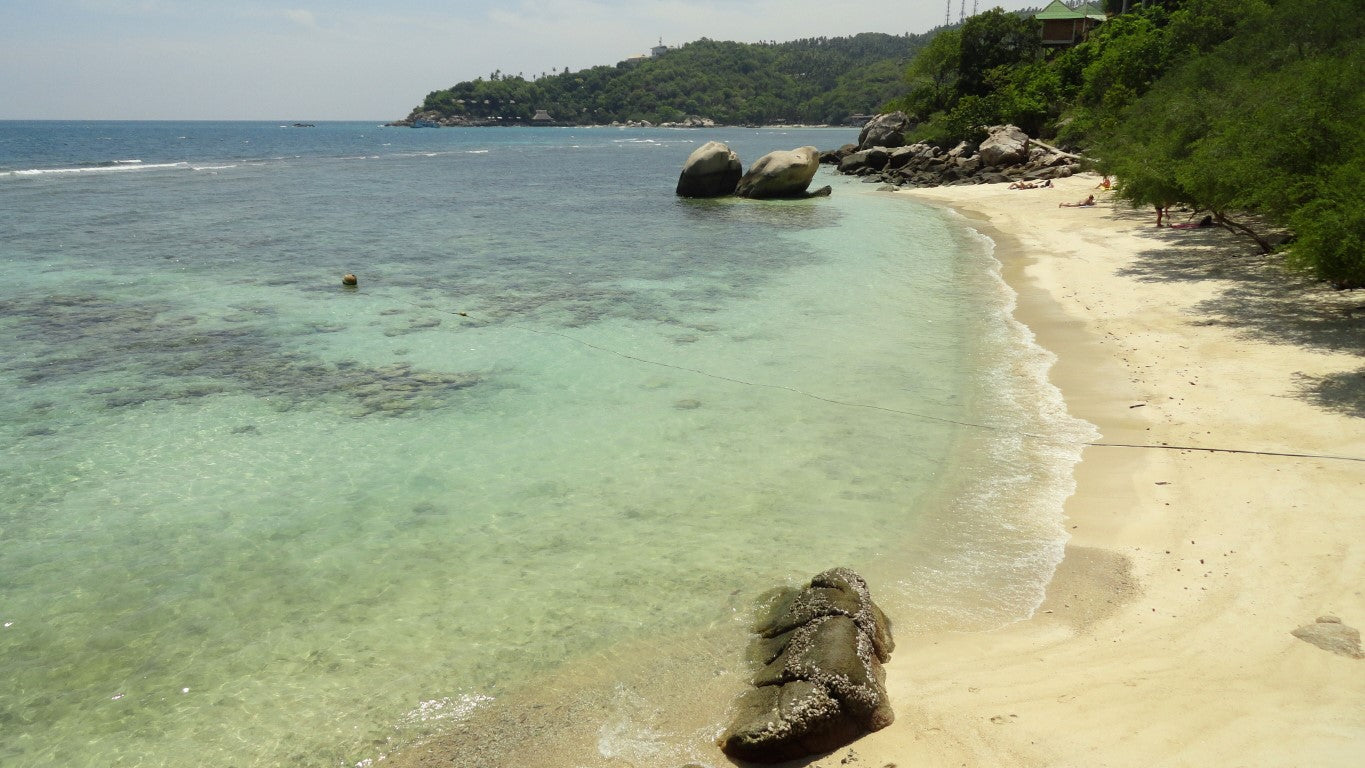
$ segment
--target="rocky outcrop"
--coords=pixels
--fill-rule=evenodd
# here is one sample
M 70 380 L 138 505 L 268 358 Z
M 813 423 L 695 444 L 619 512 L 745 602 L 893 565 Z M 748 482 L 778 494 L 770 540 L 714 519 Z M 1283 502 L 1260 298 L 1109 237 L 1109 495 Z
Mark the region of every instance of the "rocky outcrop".
M 717 125 L 715 121 L 709 118 L 692 115 L 685 117 L 682 121 L 672 122 L 661 122 L 658 127 L 669 128 L 712 128 Z
M 676 195 L 684 197 L 713 197 L 729 195 L 735 192 L 742 176 L 742 167 L 739 157 L 725 143 L 710 141 L 692 152 L 684 164 L 676 189 Z
M 803 590 L 781 590 L 771 598 L 766 615 L 758 622 L 750 652 L 751 661 L 761 667 L 752 682 L 754 687 L 742 695 L 735 704 L 733 721 L 718 742 L 729 757 L 752 762 L 777 763 L 834 750 L 865 734 L 888 726 L 894 718 L 884 686 L 883 664 L 894 648 L 889 622 L 871 598 L 866 582 L 855 572 L 838 567 L 817 575 Z
M 1029 137 L 1021 130 L 1012 124 L 1003 126 L 993 126 L 987 129 L 988 136 L 979 146 L 978 152 L 984 165 L 991 166 L 1012 166 L 1027 161 L 1029 154 Z
M 897 111 L 876 116 L 865 125 L 860 132 L 857 149 L 864 150 L 873 147 L 884 147 L 890 149 L 905 145 L 905 133 L 911 129 L 914 125 L 904 112 Z
M 474 118 L 456 115 L 445 115 L 434 110 L 424 111 L 419 108 L 412 111 L 406 118 L 385 124 L 391 127 L 412 127 L 416 128 L 435 127 L 485 127 L 501 125 L 500 121 L 493 119 L 486 119 Z
M 865 177 L 864 181 L 895 186 L 931 187 L 940 185 L 1040 181 L 1067 177 L 1079 171 L 1081 158 L 1029 137 L 1014 125 L 990 127 L 986 140 L 978 146 L 963 141 L 947 152 L 933 145 L 919 143 L 893 148 L 870 147 L 862 150 L 849 146 L 822 154 L 822 162 L 837 163 L 841 173 Z
M 818 169 L 820 154 L 814 146 L 807 146 L 792 150 L 772 152 L 760 158 L 740 180 L 735 193 L 741 197 L 760 198 L 802 197 Z
M 820 162 L 823 164 L 832 164 L 837 165 L 843 157 L 857 151 L 857 144 L 846 144 L 839 148 L 834 150 L 827 150 L 820 153 Z
M 874 147 L 869 149 L 851 153 L 841 159 L 838 166 L 839 172 L 850 173 L 862 168 L 872 168 L 876 170 L 881 170 L 887 167 L 891 154 L 885 147 Z

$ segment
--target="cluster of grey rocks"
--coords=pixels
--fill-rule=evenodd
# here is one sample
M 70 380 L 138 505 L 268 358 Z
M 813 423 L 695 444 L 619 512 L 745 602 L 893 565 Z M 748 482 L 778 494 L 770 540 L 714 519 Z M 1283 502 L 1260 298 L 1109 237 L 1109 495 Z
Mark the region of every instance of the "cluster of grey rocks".
M 889 620 L 872 600 L 865 579 L 848 568 L 836 568 L 820 573 L 800 590 L 784 588 L 768 595 L 767 609 L 754 628 L 756 636 L 749 649 L 750 660 L 758 669 L 750 688 L 736 701 L 732 723 L 718 740 L 725 754 L 737 760 L 772 764 L 833 751 L 870 732 L 886 727 L 895 719 L 884 686 L 885 674 L 882 667 L 894 648 Z
M 877 116 L 864 127 L 857 143 L 822 153 L 822 163 L 837 164 L 839 172 L 894 186 L 930 187 L 934 186 L 989 183 L 1031 182 L 1068 177 L 1080 170 L 1081 158 L 1032 138 L 1013 125 L 987 127 L 987 138 L 976 145 L 964 141 L 948 150 L 922 143 L 905 145 L 905 133 L 914 126 L 904 113 L 895 112 Z
M 830 194 L 830 186 L 809 193 L 808 188 L 820 165 L 820 153 L 815 146 L 807 146 L 785 151 L 775 151 L 763 156 L 745 172 L 737 154 L 724 143 L 711 141 L 693 151 L 684 164 L 675 192 L 680 197 L 704 198 L 734 195 L 747 198 L 784 198 L 822 196 Z
M 689 116 L 682 120 L 674 122 L 663 122 L 659 123 L 658 127 L 671 128 L 713 128 L 718 125 L 713 119 L 696 116 Z

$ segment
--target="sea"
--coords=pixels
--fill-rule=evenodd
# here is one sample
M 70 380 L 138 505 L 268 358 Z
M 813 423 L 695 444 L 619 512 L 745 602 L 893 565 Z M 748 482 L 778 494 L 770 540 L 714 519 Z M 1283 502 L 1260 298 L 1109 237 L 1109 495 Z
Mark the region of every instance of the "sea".
M 508 725 L 541 710 L 537 691 L 573 691 L 585 667 L 602 679 L 580 687 L 591 748 L 566 748 L 561 766 L 653 766 L 703 759 L 719 727 L 669 732 L 667 718 L 631 719 L 654 703 L 591 659 L 666 668 L 683 700 L 695 680 L 742 680 L 745 635 L 762 594 L 840 565 L 861 571 L 904 645 L 940 632 L 988 630 L 1030 616 L 1067 540 L 1062 507 L 1091 425 L 1073 418 L 1046 375 L 1054 359 L 1019 322 L 992 243 L 958 215 L 823 169 L 813 184 L 833 186 L 830 197 L 776 201 L 678 199 L 673 190 L 685 158 L 707 140 L 725 141 L 747 166 L 769 151 L 855 142 L 853 128 L 397 128 L 369 122 L 0 122 L 0 766 L 369 766 L 483 716 Z

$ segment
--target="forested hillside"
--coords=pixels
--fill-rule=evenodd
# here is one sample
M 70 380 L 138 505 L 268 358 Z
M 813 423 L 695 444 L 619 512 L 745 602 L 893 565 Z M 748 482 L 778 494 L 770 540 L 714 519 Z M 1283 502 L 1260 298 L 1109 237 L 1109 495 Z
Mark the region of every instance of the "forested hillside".
M 412 115 L 476 121 L 526 122 L 542 109 L 557 123 L 592 124 L 633 121 L 670 122 L 697 115 L 723 124 L 802 123 L 841 123 L 854 114 L 875 113 L 882 105 L 905 92 L 904 67 L 934 34 L 898 35 L 867 33 L 845 38 L 814 38 L 791 42 L 750 44 L 703 39 L 643 60 L 528 78 L 499 72 L 430 93 Z
M 894 103 L 918 124 L 909 138 L 947 145 L 982 137 L 982 126 L 1014 122 L 1031 134 L 1081 148 L 1118 181 L 1118 194 L 1133 203 L 1161 208 L 1182 204 L 1211 214 L 1219 223 L 1252 237 L 1265 251 L 1272 249 L 1269 230 L 1289 230 L 1297 239 L 1288 252 L 1290 261 L 1341 287 L 1365 287 L 1365 36 L 1365 15 L 1358 0 L 1135 0 L 1131 3 L 1109 2 L 1110 16 L 1081 45 L 1050 51 L 1043 49 L 1037 20 L 992 10 L 936 37 L 907 68 L 908 93 Z

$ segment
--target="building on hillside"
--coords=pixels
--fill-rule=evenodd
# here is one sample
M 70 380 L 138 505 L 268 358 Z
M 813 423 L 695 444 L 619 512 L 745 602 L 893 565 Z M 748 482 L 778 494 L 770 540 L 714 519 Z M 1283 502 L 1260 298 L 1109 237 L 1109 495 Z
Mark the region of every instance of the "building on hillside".
M 657 58 L 667 53 L 670 49 L 670 47 L 663 44 L 660 37 L 659 44 L 651 49 L 650 54 L 652 58 Z
M 544 109 L 537 109 L 530 121 L 534 124 L 549 124 L 554 122 L 553 117 Z
M 1050 4 L 1033 16 L 1042 23 L 1042 42 L 1044 46 L 1055 47 L 1068 47 L 1082 42 L 1091 31 L 1105 21 L 1106 17 L 1099 3 L 1083 3 L 1072 9 L 1060 0 L 1053 0 Z

